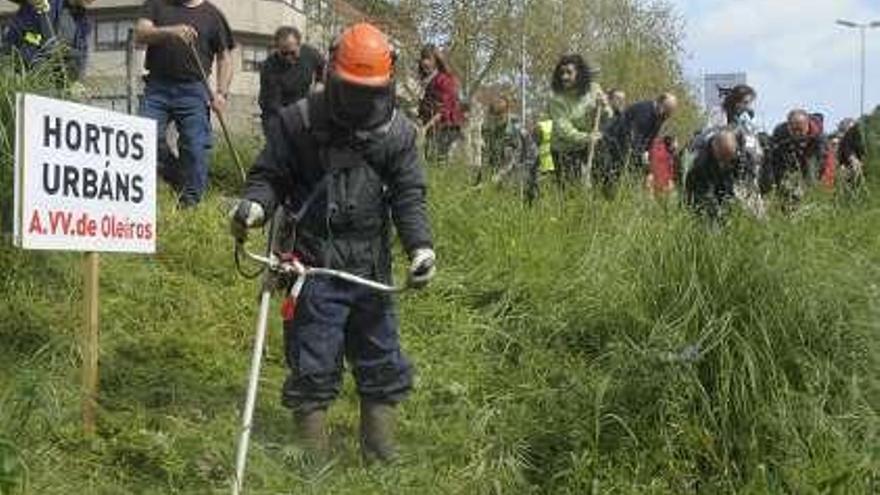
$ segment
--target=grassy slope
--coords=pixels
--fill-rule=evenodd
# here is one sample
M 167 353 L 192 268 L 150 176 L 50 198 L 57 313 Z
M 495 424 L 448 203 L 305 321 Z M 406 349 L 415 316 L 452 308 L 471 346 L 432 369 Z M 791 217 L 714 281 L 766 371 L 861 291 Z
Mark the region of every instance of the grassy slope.
M 773 219 L 768 226 L 737 218 L 724 232 L 709 232 L 678 211 L 637 197 L 614 202 L 552 199 L 527 211 L 508 193 L 467 190 L 457 172 L 434 171 L 432 205 L 442 271 L 431 290 L 401 298 L 404 344 L 420 370 L 417 392 L 402 409 L 401 435 L 406 454 L 398 469 L 365 470 L 359 465 L 354 438 L 356 399 L 350 381 L 330 420 L 339 460 L 333 468 L 306 476 L 290 436 L 289 417 L 276 400 L 284 372 L 278 321 L 274 318 L 247 484 L 257 493 L 651 493 L 726 492 L 867 493 L 880 472 L 880 366 L 880 237 L 880 202 L 843 206 L 820 201 L 795 219 Z M 7 473 L 26 473 L 29 493 L 226 493 L 231 469 L 238 412 L 243 393 L 256 306 L 256 285 L 236 276 L 218 195 L 196 211 L 175 212 L 163 195 L 158 257 L 105 256 L 102 275 L 102 407 L 98 438 L 88 441 L 79 434 L 76 335 L 81 308 L 78 255 L 22 253 L 0 245 L 0 407 L 0 492 Z

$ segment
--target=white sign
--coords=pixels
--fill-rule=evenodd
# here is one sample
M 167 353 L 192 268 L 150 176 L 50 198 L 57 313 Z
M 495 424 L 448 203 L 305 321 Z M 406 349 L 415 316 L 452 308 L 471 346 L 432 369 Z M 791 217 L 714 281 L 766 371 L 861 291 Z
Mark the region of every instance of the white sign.
M 154 121 L 69 102 L 27 94 L 17 94 L 14 231 L 16 245 L 26 249 L 77 251 L 154 253 L 157 233 L 156 214 L 156 125 Z
M 725 74 L 706 74 L 704 78 L 704 102 L 706 110 L 710 111 L 720 108 L 724 99 L 730 91 L 737 85 L 746 84 L 747 76 L 745 73 L 727 73 Z

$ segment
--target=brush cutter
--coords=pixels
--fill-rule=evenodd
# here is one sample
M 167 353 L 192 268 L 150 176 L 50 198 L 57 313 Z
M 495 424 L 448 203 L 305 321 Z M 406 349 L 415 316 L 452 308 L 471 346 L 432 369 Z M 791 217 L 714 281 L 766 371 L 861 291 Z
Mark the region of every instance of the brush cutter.
M 391 294 L 400 293 L 409 288 L 409 284 L 399 287 L 384 284 L 337 270 L 306 266 L 297 256 L 290 254 L 276 255 L 270 249 L 265 257 L 247 251 L 239 241 L 236 245 L 236 256 L 244 255 L 244 257 L 264 267 L 266 271 L 261 296 L 249 377 L 236 454 L 236 469 L 232 492 L 235 495 L 242 493 L 248 451 L 262 358 L 266 339 L 271 294 L 275 284 L 273 278 L 277 276 L 284 277 L 294 276 L 295 280 L 281 308 L 286 320 L 292 319 L 296 310 L 296 303 L 307 278 L 312 277 L 330 277 L 366 287 L 379 292 Z

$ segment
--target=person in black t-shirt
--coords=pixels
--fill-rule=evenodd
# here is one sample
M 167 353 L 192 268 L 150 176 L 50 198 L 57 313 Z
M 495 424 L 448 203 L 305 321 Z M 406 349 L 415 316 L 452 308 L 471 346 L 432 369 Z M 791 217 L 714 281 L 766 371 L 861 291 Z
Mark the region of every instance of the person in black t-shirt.
M 325 64 L 325 60 L 317 50 L 309 45 L 303 44 L 300 32 L 295 27 L 283 26 L 276 31 L 274 39 L 275 51 L 263 64 L 260 74 L 260 84 L 259 103 L 262 113 L 263 129 L 267 129 L 268 121 L 276 116 L 284 106 L 294 103 L 307 95 L 314 84 L 322 82 Z
M 212 133 L 209 107 L 218 113 L 226 110 L 229 89 L 233 75 L 231 52 L 235 44 L 229 24 L 220 10 L 207 0 L 146 0 L 135 28 L 136 41 L 147 46 L 146 59 L 147 77 L 141 114 L 158 122 L 158 154 L 160 175 L 180 193 L 180 206 L 185 207 L 197 204 L 207 188 L 208 176 L 208 153 L 212 145 Z M 168 120 L 174 121 L 180 135 L 179 160 L 169 150 L 165 137 Z M 210 74 L 216 61 L 216 87 L 210 90 L 206 79 Z

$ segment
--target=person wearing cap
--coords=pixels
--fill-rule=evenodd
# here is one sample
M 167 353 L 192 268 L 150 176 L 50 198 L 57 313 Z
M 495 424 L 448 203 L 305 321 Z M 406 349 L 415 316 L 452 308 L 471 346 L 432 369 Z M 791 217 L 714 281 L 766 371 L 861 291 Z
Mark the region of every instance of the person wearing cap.
M 393 225 L 410 260 L 409 285 L 424 288 L 435 274 L 435 257 L 426 199 L 426 175 L 416 144 L 417 127 L 398 110 L 395 95 L 394 56 L 387 37 L 370 23 L 357 23 L 344 30 L 331 49 L 325 88 L 281 110 L 277 118 L 269 121 L 267 142 L 248 176 L 242 196 L 229 212 L 234 237 L 242 241 L 248 228 L 259 227 L 282 203 L 298 216 L 294 252 L 306 265 L 343 271 L 390 284 L 392 254 L 390 230 Z M 284 324 L 286 361 L 291 371 L 282 388 L 283 404 L 293 411 L 294 420 L 307 451 L 322 458 L 327 452 L 326 413 L 341 390 L 344 359 L 351 366 L 360 399 L 360 435 L 362 454 L 366 460 L 390 461 L 396 456 L 393 438 L 395 407 L 411 392 L 413 369 L 400 347 L 397 312 L 392 297 L 352 283 L 329 278 L 311 277 L 305 282 L 296 311 Z
M 552 93 L 549 99 L 546 114 L 553 123 L 552 148 L 557 184 L 560 188 L 564 188 L 566 184 L 580 179 L 582 170 L 587 160 L 589 147 L 601 139 L 601 134 L 595 127 L 596 112 L 603 112 L 606 119 L 611 117 L 610 107 L 606 104 L 604 91 L 592 80 L 594 73 L 580 55 L 573 54 L 561 57 L 554 70 L 552 80 Z

